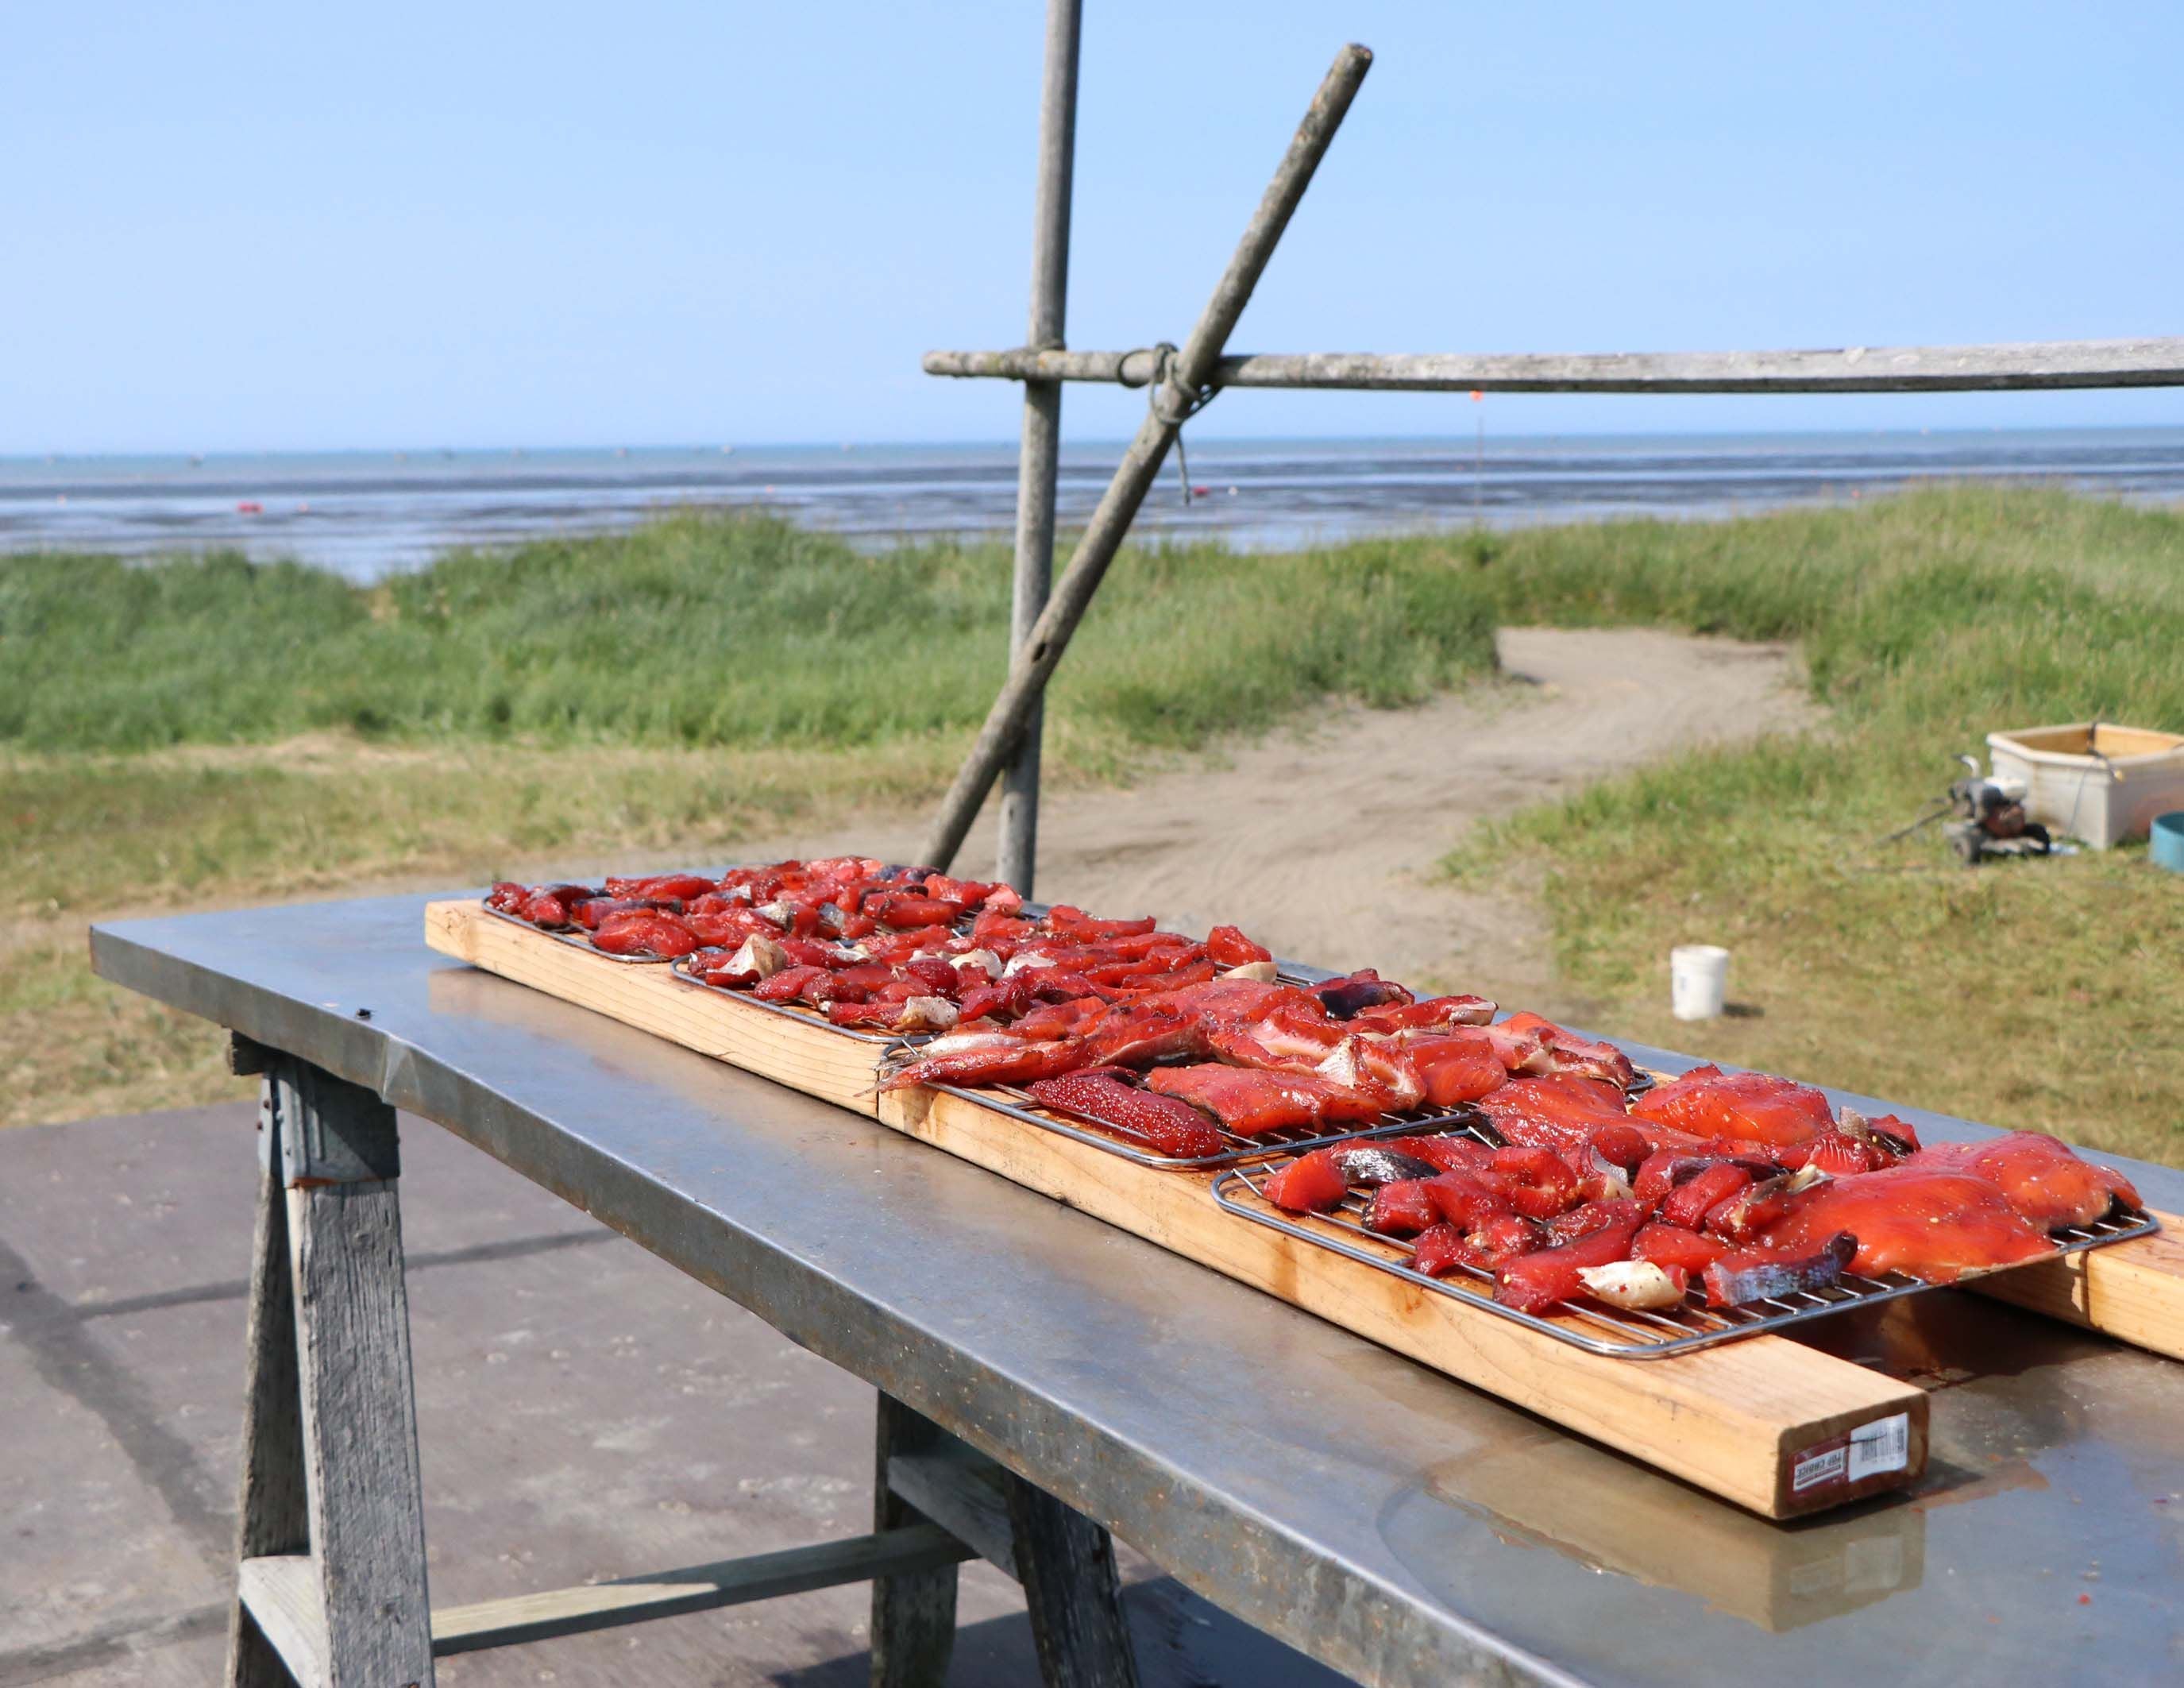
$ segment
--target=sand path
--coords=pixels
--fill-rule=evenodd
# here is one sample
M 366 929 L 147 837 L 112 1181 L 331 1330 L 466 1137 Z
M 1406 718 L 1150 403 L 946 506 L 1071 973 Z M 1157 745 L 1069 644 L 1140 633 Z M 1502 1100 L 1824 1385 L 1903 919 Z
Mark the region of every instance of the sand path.
M 1044 805 L 1037 894 L 1110 914 L 1150 914 L 1185 932 L 1233 921 L 1283 954 L 1332 967 L 1372 966 L 1415 983 L 1465 987 L 1568 1012 L 1575 1006 L 1555 991 L 1545 915 L 1534 898 L 1473 892 L 1435 881 L 1434 865 L 1477 822 L 1695 744 L 1734 741 L 1811 724 L 1816 711 L 1797 682 L 1790 649 L 1649 631 L 1510 629 L 1499 636 L 1505 678 L 1402 711 L 1340 707 L 1305 728 L 1275 733 L 1145 777 L 1126 788 L 1058 792 Z M 923 827 L 918 820 L 750 841 L 745 859 L 856 850 L 908 858 Z M 993 868 L 991 808 L 958 858 L 957 871 L 979 876 Z

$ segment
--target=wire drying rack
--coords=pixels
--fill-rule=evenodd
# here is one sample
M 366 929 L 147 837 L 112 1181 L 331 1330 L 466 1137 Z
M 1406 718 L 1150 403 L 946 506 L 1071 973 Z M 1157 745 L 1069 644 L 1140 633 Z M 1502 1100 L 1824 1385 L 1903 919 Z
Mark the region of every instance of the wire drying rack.
M 1552 1313 L 1530 1314 L 1494 1301 L 1491 1271 L 1459 1265 L 1446 1278 L 1429 1277 L 1410 1267 L 1408 1245 L 1365 1228 L 1366 1200 L 1352 1191 L 1329 1214 L 1291 1215 L 1275 1206 L 1263 1194 L 1264 1182 L 1295 1156 L 1226 1172 L 1212 1186 L 1216 1201 L 1233 1213 L 1383 1271 L 1410 1284 L 1475 1306 L 1595 1354 L 1638 1361 L 1669 1357 L 1762 1333 L 1777 1331 L 1846 1311 L 1942 1287 L 1896 1273 L 1870 1278 L 1847 1273 L 1827 1288 L 1724 1308 L 1709 1307 L 1695 1289 L 1682 1306 L 1655 1312 L 1630 1312 L 1585 1303 L 1562 1303 Z M 2120 1208 L 2091 1224 L 2050 1233 L 2061 1253 L 2075 1252 L 2153 1233 L 2159 1224 L 2142 1209 Z M 1474 1126 L 1462 1133 L 1492 1147 L 1496 1139 Z

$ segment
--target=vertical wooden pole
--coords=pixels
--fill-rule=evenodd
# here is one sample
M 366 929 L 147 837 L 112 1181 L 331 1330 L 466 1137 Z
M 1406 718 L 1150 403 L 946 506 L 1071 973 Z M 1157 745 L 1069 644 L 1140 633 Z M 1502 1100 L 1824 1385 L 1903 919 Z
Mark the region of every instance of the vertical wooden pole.
M 1058 350 L 1065 346 L 1066 300 L 1071 223 L 1081 0 L 1049 0 L 1040 122 L 1028 347 Z M 1059 382 L 1025 382 L 1015 544 L 1011 648 L 1012 657 L 1024 648 L 1048 599 L 1053 555 L 1062 387 Z M 1028 715 L 1013 758 L 1002 772 L 997 877 L 1028 898 L 1034 891 L 1044 699 Z
M 880 1574 L 872 1580 L 870 1628 L 872 1688 L 944 1688 L 956 1636 L 958 1568 L 951 1564 L 929 1570 Z M 885 1531 L 929 1521 L 893 1490 L 889 1476 L 891 1459 L 926 1451 L 943 1440 L 938 1425 L 882 1390 L 878 1394 L 875 1488 L 875 1531 Z

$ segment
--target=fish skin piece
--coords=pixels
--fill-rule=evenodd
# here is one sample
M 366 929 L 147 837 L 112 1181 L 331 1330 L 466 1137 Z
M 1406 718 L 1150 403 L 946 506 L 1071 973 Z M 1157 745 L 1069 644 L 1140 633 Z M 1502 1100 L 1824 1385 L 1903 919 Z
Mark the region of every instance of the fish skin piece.
M 1507 1123 L 1533 1123 L 1574 1134 L 1568 1139 L 1573 1146 L 1585 1140 L 1590 1130 L 1604 1125 L 1631 1123 L 1620 1091 L 1601 1081 L 1565 1074 L 1552 1074 L 1518 1078 L 1479 1100 L 1477 1106 L 1507 1135 Z
M 1587 1135 L 1592 1149 L 1626 1173 L 1636 1172 L 1650 1151 L 1644 1134 L 1627 1123 L 1613 1123 L 1594 1128 Z
M 1782 1173 L 1753 1183 L 1723 1201 L 1707 1212 L 1702 1229 L 1738 1244 L 1747 1243 L 1788 1212 L 1797 1192 L 1808 1184 L 1791 1185 L 1801 1174 Z M 1808 1179 L 1825 1174 L 1818 1171 L 1802 1175 Z
M 1702 1228 L 1709 1212 L 1757 1182 L 1750 1172 L 1730 1161 L 1716 1161 L 1702 1167 L 1696 1174 L 1675 1187 L 1660 1201 L 1660 1217 L 1666 1222 L 1694 1229 Z
M 1210 1063 L 1156 1069 L 1147 1078 L 1148 1089 L 1193 1103 L 1213 1114 L 1227 1129 L 1240 1135 L 1257 1136 L 1271 1131 L 1315 1124 L 1321 1120 L 1330 1086 L 1307 1075 L 1278 1073 Z
M 1920 1150 L 1903 1164 L 1914 1167 L 1969 1173 L 1993 1183 L 2020 1216 L 2042 1231 L 2084 1225 L 2103 1216 L 2118 1200 L 2134 1208 L 2141 1204 L 2135 1187 L 2114 1170 L 2083 1159 L 2057 1138 L 2038 1132 L 2018 1131 L 1997 1139 L 1965 1144 L 1939 1144 Z
M 1219 1129 L 1201 1112 L 1183 1101 L 1145 1090 L 1123 1082 L 1112 1072 L 1082 1071 L 1030 1083 L 1025 1087 L 1034 1101 L 1058 1111 L 1093 1122 L 1154 1149 L 1170 1158 L 1190 1159 L 1219 1153 L 1225 1145 Z
M 1581 1268 L 1605 1266 L 1626 1258 L 1639 1223 L 1635 1218 L 1613 1223 L 1570 1241 L 1522 1255 L 1506 1262 L 1496 1272 L 1495 1300 L 1521 1311 L 1536 1313 L 1584 1295 Z
M 1339 1021 L 1349 1021 L 1363 1011 L 1383 1006 L 1407 1005 L 1414 1000 L 1412 994 L 1401 985 L 1381 978 L 1375 969 L 1368 967 L 1310 987 L 1308 994 L 1316 999 L 1326 1012 Z
M 1431 1033 L 1459 1028 L 1475 1029 L 1487 1027 L 1498 1006 L 1488 999 L 1468 994 L 1435 997 L 1405 1004 L 1390 1004 L 1362 1010 L 1351 1021 L 1359 1029 L 1377 1033 Z
M 1552 1071 L 1571 1076 L 1589 1078 L 1612 1085 L 1619 1091 L 1627 1089 L 1636 1075 L 1629 1057 L 1610 1043 L 1584 1039 L 1533 1012 L 1521 1011 L 1511 1015 L 1501 1023 L 1505 1032 L 1518 1034 L 1542 1033 L 1552 1051 Z
M 938 1054 L 929 1053 L 892 1073 L 880 1087 L 889 1091 L 920 1084 L 950 1084 L 968 1087 L 986 1084 L 1019 1084 L 1058 1077 L 1088 1063 L 1083 1039 L 1071 1038 L 1036 1043 L 994 1033 L 993 1042 Z
M 1897 1271 L 1929 1283 L 1952 1283 L 1968 1271 L 1989 1269 L 2042 1257 L 2056 1251 L 2053 1241 L 2018 1214 L 1996 1184 L 1972 1174 L 1907 1165 L 1820 1184 L 1794 1198 L 1788 1214 L 1761 1234 L 1763 1247 L 1794 1256 L 1810 1253 L 1841 1232 L 1858 1239 L 1852 1269 L 1870 1277 Z
M 1324 1148 L 1310 1152 L 1272 1175 L 1264 1184 L 1264 1194 L 1275 1206 L 1290 1212 L 1323 1212 L 1334 1207 L 1347 1194 L 1347 1180 L 1335 1149 Z
M 699 939 L 679 918 L 655 911 L 627 911 L 608 915 L 592 936 L 593 946 L 609 954 L 645 955 L 671 958 L 693 953 L 700 946 Z
M 1632 1258 L 1677 1267 L 1695 1277 L 1730 1251 L 1729 1245 L 1719 1240 L 1666 1222 L 1653 1222 L 1642 1226 L 1633 1239 Z
M 1441 1168 L 1429 1162 L 1399 1151 L 1389 1145 L 1375 1143 L 1324 1150 L 1332 1156 L 1347 1184 L 1373 1188 L 1401 1180 L 1433 1178 Z
M 1847 1233 L 1837 1233 L 1809 1251 L 1792 1253 L 1763 1248 L 1728 1252 L 1705 1267 L 1702 1275 L 1708 1306 L 1718 1307 L 1736 1306 L 1825 1287 L 1837 1280 L 1858 1253 L 1858 1240 Z
M 1545 1245 L 1546 1239 L 1540 1225 L 1512 1212 L 1484 1217 L 1466 1233 L 1466 1240 L 1480 1266 L 1496 1267 L 1504 1262 Z
M 1653 1150 L 1639 1167 L 1633 1180 L 1634 1193 L 1641 1199 L 1657 1201 L 1663 1199 L 1674 1189 L 1678 1167 L 1691 1158 L 1674 1148 Z
M 1118 920 L 1099 919 L 1089 916 L 1083 910 L 1069 905 L 1058 905 L 1050 908 L 1045 922 L 1050 931 L 1084 940 L 1112 938 L 1124 938 L 1150 934 L 1155 931 L 1157 923 L 1151 916 Z
M 1546 1220 L 1565 1211 L 1578 1196 L 1580 1179 L 1575 1171 L 1559 1154 L 1545 1148 L 1512 1145 L 1494 1152 L 1490 1170 L 1510 1208 L 1527 1217 Z
M 1818 1136 L 1802 1148 L 1786 1149 L 1781 1152 L 1785 1166 L 1795 1161 L 1798 1167 L 1813 1167 L 1832 1176 L 1850 1176 L 1881 1169 L 1888 1162 L 1880 1157 L 1886 1154 L 1877 1142 L 1870 1145 L 1858 1141 L 1837 1129 Z
M 1602 1229 L 1628 1226 L 1633 1230 L 1653 1218 L 1652 1205 L 1626 1198 L 1590 1201 L 1544 1223 L 1543 1232 L 1549 1245 L 1565 1244 Z
M 1469 1136 L 1453 1134 L 1438 1134 L 1434 1135 L 1394 1137 L 1376 1139 L 1376 1146 L 1385 1150 L 1418 1159 L 1441 1171 L 1464 1171 L 1481 1175 L 1490 1172 L 1493 1150 Z
M 1409 1263 L 1412 1269 L 1429 1277 L 1442 1277 L 1460 1265 L 1476 1265 L 1475 1252 L 1463 1232 L 1444 1220 L 1418 1233 Z
M 1206 942 L 1206 952 L 1217 965 L 1224 970 L 1256 962 L 1270 961 L 1273 959 L 1270 950 L 1253 941 L 1234 925 L 1219 925 L 1212 929 Z
M 1702 1137 L 1723 1138 L 1780 1147 L 1801 1145 L 1835 1128 L 1834 1117 L 1825 1095 L 1818 1089 L 1772 1075 L 1749 1072 L 1725 1073 L 1718 1067 L 1704 1064 L 1638 1098 L 1632 1109 L 1639 1117 Z
M 1405 1035 L 1401 1048 L 1417 1075 L 1426 1102 L 1435 1108 L 1447 1109 L 1474 1102 L 1498 1089 L 1507 1082 L 1507 1072 L 1488 1039 L 1448 1033 Z
M 1424 1184 L 1423 1192 L 1434 1213 L 1468 1232 L 1484 1221 L 1513 1208 L 1510 1193 L 1499 1178 L 1478 1176 L 1462 1170 L 1439 1173 Z
M 1149 1004 L 1125 1009 L 1112 1010 L 1084 1030 L 1089 1056 L 1095 1062 L 1141 1066 L 1164 1060 L 1203 1060 L 1212 1052 L 1208 1045 L 1208 1028 L 1202 1017 L 1164 1011 Z
M 1429 1189 L 1433 1180 L 1407 1180 L 1384 1185 L 1375 1191 L 1364 1221 L 1365 1228 L 1379 1234 L 1393 1236 L 1415 1235 L 1443 1218 Z

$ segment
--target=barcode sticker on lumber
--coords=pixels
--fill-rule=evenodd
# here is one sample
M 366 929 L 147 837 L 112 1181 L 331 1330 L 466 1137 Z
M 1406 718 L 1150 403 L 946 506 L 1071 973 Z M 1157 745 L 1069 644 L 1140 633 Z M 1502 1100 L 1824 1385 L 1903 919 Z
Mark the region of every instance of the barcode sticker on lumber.
M 1908 1414 L 1898 1414 L 1854 1429 L 1848 1446 L 1847 1479 L 1853 1483 L 1865 1477 L 1904 1469 L 1908 1462 Z
M 1794 1492 L 1801 1492 L 1824 1483 L 1841 1480 L 1845 1473 L 1847 1456 L 1844 1445 L 1838 1443 L 1799 1458 L 1792 1468 L 1792 1488 Z

